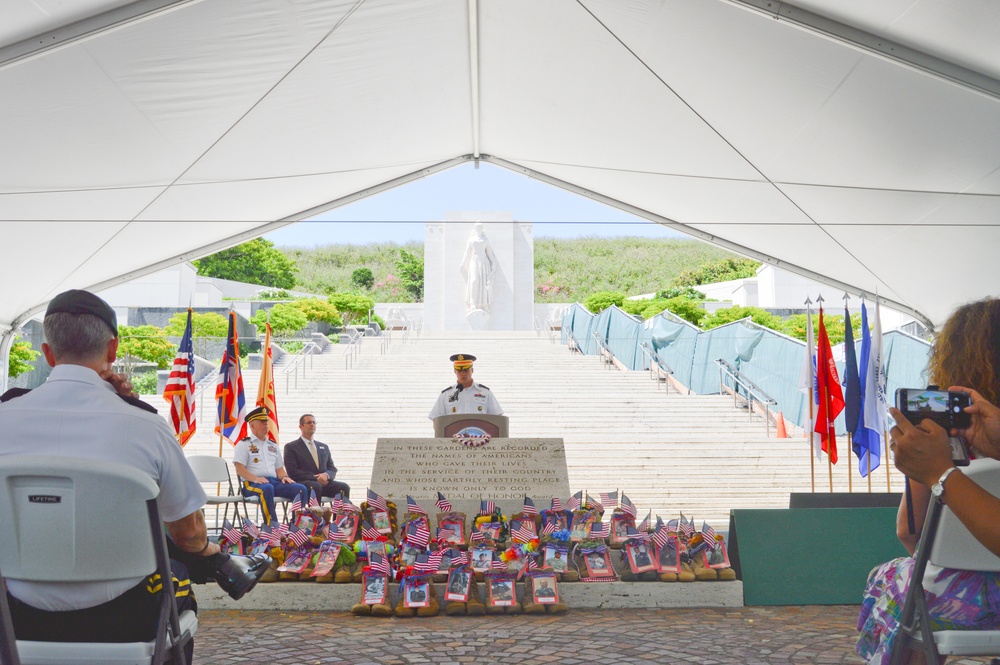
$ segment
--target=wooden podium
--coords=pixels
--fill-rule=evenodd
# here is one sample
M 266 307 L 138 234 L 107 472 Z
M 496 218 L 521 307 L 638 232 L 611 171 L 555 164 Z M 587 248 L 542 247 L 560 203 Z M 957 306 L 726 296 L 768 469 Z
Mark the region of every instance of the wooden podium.
M 501 415 L 473 414 L 451 414 L 437 417 L 433 419 L 434 429 L 434 436 L 438 438 L 449 438 L 467 428 L 484 432 L 492 438 L 505 438 L 509 437 L 508 428 L 508 417 Z M 475 435 L 481 435 L 477 431 Z

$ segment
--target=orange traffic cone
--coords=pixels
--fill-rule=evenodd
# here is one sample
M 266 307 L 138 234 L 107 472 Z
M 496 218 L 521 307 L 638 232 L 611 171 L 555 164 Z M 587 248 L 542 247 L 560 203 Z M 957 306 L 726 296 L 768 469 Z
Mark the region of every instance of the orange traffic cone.
M 790 438 L 787 432 L 784 418 L 783 417 L 783 413 L 779 412 L 777 420 L 776 431 L 776 438 Z

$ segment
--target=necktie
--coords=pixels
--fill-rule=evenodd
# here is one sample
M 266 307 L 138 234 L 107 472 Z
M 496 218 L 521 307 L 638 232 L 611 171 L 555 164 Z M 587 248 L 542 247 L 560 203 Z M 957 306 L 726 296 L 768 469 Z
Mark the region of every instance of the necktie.
M 307 441 L 308 447 L 317 469 L 319 469 L 319 463 L 318 454 L 315 445 L 313 441 Z

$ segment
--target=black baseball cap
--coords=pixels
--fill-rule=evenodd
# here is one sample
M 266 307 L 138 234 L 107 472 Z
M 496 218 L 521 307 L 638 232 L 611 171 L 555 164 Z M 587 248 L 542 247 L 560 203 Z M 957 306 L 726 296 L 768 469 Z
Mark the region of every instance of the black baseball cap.
M 65 313 L 77 315 L 82 314 L 89 314 L 98 318 L 108 325 L 116 338 L 118 337 L 117 318 L 113 309 L 102 299 L 92 293 L 82 290 L 69 290 L 58 295 L 50 301 L 46 310 L 45 316 L 58 313 Z

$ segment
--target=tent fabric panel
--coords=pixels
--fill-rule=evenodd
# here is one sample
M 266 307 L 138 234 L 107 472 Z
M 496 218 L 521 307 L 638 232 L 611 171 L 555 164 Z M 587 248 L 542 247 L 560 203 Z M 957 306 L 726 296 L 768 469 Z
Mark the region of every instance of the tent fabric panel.
M 129 4 L 133 0 L 76 0 L 69 2 L 62 0 L 4 0 L 4 21 L 0 23 L 0 44 L 15 43 L 79 20 L 98 14 L 111 9 Z
M 396 165 L 443 161 L 468 152 L 471 136 L 470 86 L 466 3 L 420 1 L 365 3 L 355 11 L 185 174 L 181 182 L 204 182 L 371 169 Z
M 481 67 L 483 152 L 519 162 L 533 161 L 645 172 L 679 173 L 740 179 L 760 178 L 757 172 L 664 84 L 640 64 L 624 46 L 576 2 L 520 2 L 488 3 L 483 10 Z M 529 20 L 533 30 L 523 30 Z

